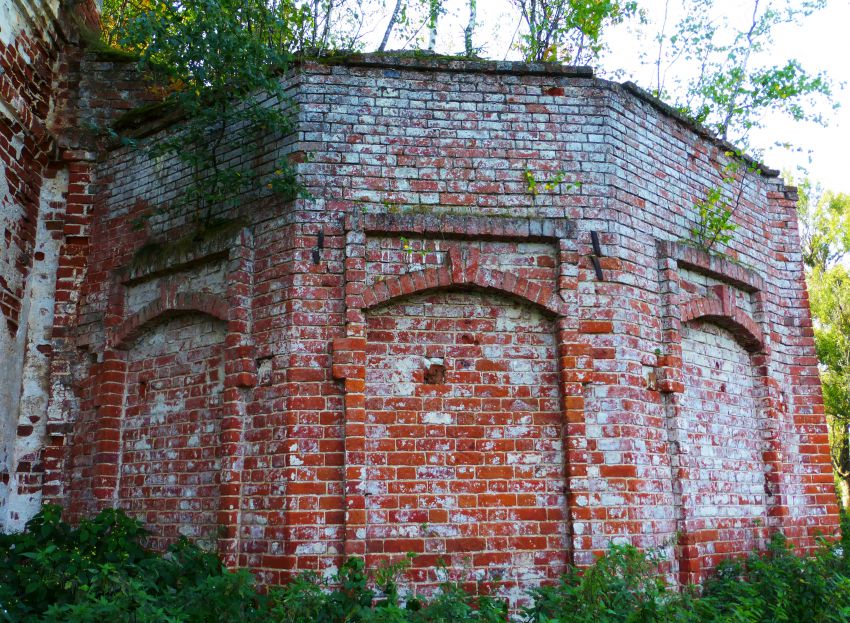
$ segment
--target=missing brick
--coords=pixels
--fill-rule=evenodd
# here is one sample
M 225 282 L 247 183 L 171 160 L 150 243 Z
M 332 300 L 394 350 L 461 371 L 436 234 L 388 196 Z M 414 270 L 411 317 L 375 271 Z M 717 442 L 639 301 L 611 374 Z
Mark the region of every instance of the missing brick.
M 427 384 L 444 384 L 446 379 L 446 368 L 444 364 L 440 363 L 431 363 L 429 367 L 426 370 L 424 376 L 424 382 Z
M 272 361 L 274 359 L 270 356 L 260 358 L 256 360 L 257 368 L 257 381 L 259 385 L 270 385 L 272 378 Z

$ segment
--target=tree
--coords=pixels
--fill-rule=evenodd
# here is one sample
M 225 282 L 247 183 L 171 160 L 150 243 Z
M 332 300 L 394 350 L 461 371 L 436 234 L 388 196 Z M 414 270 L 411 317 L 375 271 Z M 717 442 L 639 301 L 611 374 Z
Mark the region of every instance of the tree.
M 122 28 L 129 22 L 153 8 L 153 0 L 103 0 L 101 10 L 101 25 L 104 41 L 108 45 L 115 45 Z
M 278 0 L 270 4 L 263 0 L 151 0 L 150 8 L 118 26 L 117 39 L 124 48 L 139 52 L 141 68 L 156 72 L 171 84 L 165 103 L 180 112 L 186 117 L 178 131 L 169 133 L 150 145 L 150 154 L 155 157 L 174 157 L 192 172 L 191 181 L 173 207 L 188 207 L 200 228 L 213 216 L 213 209 L 225 207 L 265 191 L 287 195 L 297 191 L 294 176 L 285 158 L 264 168 L 230 163 L 250 161 L 249 152 L 258 152 L 269 138 L 281 136 L 290 130 L 291 126 L 280 76 L 292 54 L 302 47 L 311 27 L 315 28 L 308 11 L 293 0 Z
M 440 0 L 428 0 L 428 24 L 429 36 L 427 50 L 430 52 L 434 52 L 436 44 L 438 22 L 442 9 Z
M 801 187 L 798 211 L 811 307 L 815 323 L 815 342 L 820 365 L 825 408 L 828 419 L 833 463 L 842 505 L 846 509 L 850 509 L 850 272 L 844 262 L 850 252 L 850 195 L 822 193 L 805 182 Z
M 359 49 L 362 44 L 362 32 L 366 14 L 363 9 L 362 0 L 312 0 L 306 1 L 302 0 L 301 9 L 306 12 L 307 19 L 309 26 L 306 39 L 303 43 L 303 52 L 308 53 L 312 56 L 321 56 L 333 50 L 340 50 L 351 51 Z
M 807 0 L 799 3 L 788 0 L 751 0 L 740 8 L 746 9 L 746 20 L 736 25 L 718 15 L 716 0 L 682 0 L 682 16 L 671 34 L 666 31 L 671 0 L 667 0 L 661 27 L 656 37 L 657 51 L 654 59 L 644 58 L 644 63 L 652 65 L 654 77 L 651 91 L 659 97 L 672 99 L 686 113 L 715 132 L 720 138 L 731 141 L 742 149 L 749 149 L 748 136 L 750 130 L 760 126 L 765 113 L 776 112 L 794 119 L 822 122 L 823 104 L 831 104 L 831 84 L 825 73 L 809 73 L 796 59 L 781 59 L 776 63 L 765 64 L 758 61 L 772 51 L 773 36 L 778 26 L 799 21 L 825 5 L 825 0 Z
M 396 1 L 383 37 L 378 49 L 379 53 L 385 50 L 392 32 L 396 25 L 402 15 L 402 0 L 396 0 Z
M 801 20 L 824 5 L 825 0 L 747 0 L 730 15 L 721 14 L 718 0 L 665 0 L 655 39 L 657 46 L 643 46 L 641 65 L 650 71 L 650 92 L 671 102 L 685 114 L 734 146 L 726 154 L 728 160 L 722 171 L 722 182 L 706 188 L 704 197 L 693 203 L 697 225 L 691 232 L 693 242 L 707 250 L 728 242 L 735 228 L 734 217 L 746 177 L 740 170 L 742 163 L 752 161 L 743 154 L 757 152 L 750 143 L 750 131 L 761 126 L 767 114 L 776 113 L 794 119 L 823 123 L 824 104 L 832 105 L 831 82 L 824 73 L 809 73 L 796 59 L 784 59 L 771 54 L 774 34 L 779 26 Z
M 428 37 L 427 49 L 430 53 L 435 51 L 439 19 L 445 12 L 442 0 L 396 0 L 381 42 L 378 48 L 379 52 L 384 52 L 393 32 L 398 28 L 402 37 L 408 37 L 407 42 L 401 47 L 405 47 L 416 38 L 422 29 L 427 27 Z M 420 20 L 417 15 L 424 9 L 424 16 Z
M 475 28 L 477 16 L 477 0 L 468 0 L 469 12 L 469 17 L 466 28 L 464 30 L 464 39 L 465 55 L 472 58 L 475 54 L 475 49 L 473 45 L 473 33 Z
M 573 64 L 586 64 L 595 59 L 603 45 L 602 36 L 604 28 L 635 13 L 637 6 L 636 2 L 621 2 L 615 0 L 511 0 L 512 4 L 520 10 L 522 20 L 528 32 L 521 36 L 519 48 L 527 62 L 557 62 Z

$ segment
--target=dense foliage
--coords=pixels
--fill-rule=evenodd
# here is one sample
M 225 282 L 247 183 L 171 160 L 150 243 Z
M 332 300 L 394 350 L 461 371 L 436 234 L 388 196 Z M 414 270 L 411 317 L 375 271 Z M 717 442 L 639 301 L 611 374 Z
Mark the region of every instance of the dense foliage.
M 228 572 L 216 557 L 183 540 L 163 556 L 144 548 L 145 530 L 120 511 L 108 510 L 74 528 L 61 521 L 59 507 L 47 506 L 18 534 L 0 535 L 0 620 L 9 622 L 252 623 L 505 623 L 510 615 L 506 603 L 496 596 L 476 596 L 447 581 L 430 600 L 403 593 L 398 586 L 410 559 L 367 572 L 361 559 L 349 559 L 330 581 L 308 573 L 267 592 L 258 592 L 248 571 Z M 850 533 L 846 529 L 839 544 L 824 543 L 813 558 L 795 556 L 781 536 L 775 536 L 766 551 L 742 561 L 726 561 L 699 593 L 694 587 L 678 592 L 668 588 L 658 570 L 657 560 L 629 546 L 615 546 L 587 570 L 570 569 L 559 584 L 530 590 L 528 604 L 515 617 L 526 623 L 675 623 L 850 622 Z

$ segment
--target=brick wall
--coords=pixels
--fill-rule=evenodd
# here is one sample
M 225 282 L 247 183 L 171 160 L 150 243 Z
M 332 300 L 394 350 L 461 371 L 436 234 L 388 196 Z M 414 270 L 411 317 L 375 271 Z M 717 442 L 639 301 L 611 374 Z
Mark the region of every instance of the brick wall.
M 226 327 L 224 322 L 191 315 L 184 315 L 153 326 L 139 335 L 128 359 L 121 442 L 121 468 L 117 498 L 120 505 L 144 518 L 152 532 L 151 545 L 162 547 L 177 536 L 184 535 L 207 545 L 215 543 L 217 514 L 219 505 L 218 476 L 220 469 L 221 423 L 221 398 L 224 376 L 223 345 Z
M 377 560 L 411 551 L 420 554 L 414 565 L 433 569 L 441 558 L 456 569 L 471 569 L 479 580 L 522 582 L 556 579 L 564 570 L 567 550 L 563 428 L 553 321 L 538 310 L 503 297 L 473 293 L 449 292 L 408 297 L 396 304 L 380 306 L 367 314 L 365 464 L 366 551 Z
M 55 484 L 45 474 L 55 470 L 57 455 L 51 448 L 63 437 L 66 423 L 50 415 L 74 403 L 74 398 L 59 391 L 54 380 L 71 375 L 71 361 L 61 353 L 68 348 L 72 322 L 76 324 L 76 295 L 85 268 L 88 242 L 86 229 L 95 192 L 91 170 L 98 145 L 98 127 L 107 124 L 124 110 L 149 97 L 147 83 L 132 72 L 134 80 L 126 83 L 128 63 L 104 63 L 81 48 L 78 27 L 97 28 L 99 12 L 95 1 L 24 0 L 20 2 L 0 2 L 0 220 L 0 358 L 5 366 L 0 381 L 0 528 L 19 529 L 40 506 L 43 492 L 52 492 Z
M 233 225 L 140 263 L 133 256 L 142 245 L 190 234 L 190 218 L 171 209 L 155 216 L 141 232 L 131 224 L 148 208 L 168 206 L 186 179 L 177 162 L 148 160 L 144 151 L 122 148 L 105 153 L 92 175 L 99 188 L 78 247 L 86 258 L 57 291 L 67 292 L 55 338 L 48 415 L 57 433 L 46 449 L 45 492 L 77 516 L 117 503 L 150 523 L 161 546 L 181 532 L 212 539 L 230 564 L 249 566 L 267 583 L 300 569 L 331 572 L 349 554 L 384 560 L 419 551 L 412 581 L 425 589 L 438 580 L 424 569 L 442 557 L 455 577 L 485 581 L 512 598 L 518 589 L 556 576 L 566 562 L 588 563 L 613 540 L 665 550 L 671 576 L 696 581 L 723 556 L 760 547 L 771 530 L 782 529 L 802 548 L 836 527 L 836 512 L 792 193 L 773 173 L 743 173 L 737 232 L 722 258 L 683 244 L 696 219 L 692 204 L 721 181 L 726 148 L 635 88 L 602 81 L 580 68 L 362 57 L 335 64 L 305 64 L 285 80 L 298 114 L 295 134 L 268 142 L 261 164 L 293 152 L 309 196 L 287 204 L 267 195 L 224 214 Z
M 50 339 L 59 240 L 60 216 L 64 211 L 69 174 L 57 161 L 58 139 L 51 126 L 59 103 L 53 96 L 57 73 L 71 32 L 57 1 L 0 2 L 0 188 L 0 358 L 4 363 L 4 373 L 0 378 L 0 527 L 18 527 L 39 505 L 41 481 L 37 476 L 44 425 L 44 410 L 48 399 L 47 372 L 51 350 Z

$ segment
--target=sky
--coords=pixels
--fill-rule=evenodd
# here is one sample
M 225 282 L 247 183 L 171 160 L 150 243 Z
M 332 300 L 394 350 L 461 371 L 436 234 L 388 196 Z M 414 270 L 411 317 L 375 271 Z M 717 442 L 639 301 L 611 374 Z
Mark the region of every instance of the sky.
M 762 152 L 761 159 L 766 166 L 788 172 L 797 180 L 806 175 L 825 189 L 850 194 L 850 37 L 846 34 L 850 19 L 850 0 L 827 0 L 826 6 L 793 25 L 782 25 L 775 30 L 773 45 L 757 62 L 761 64 L 781 64 L 793 57 L 811 72 L 825 71 L 833 81 L 834 100 L 840 107 L 834 111 L 825 106 L 826 128 L 812 123 L 795 122 L 778 116 L 765 118 L 763 129 L 752 132 L 750 143 Z M 481 55 L 487 58 L 518 59 L 518 52 L 509 45 L 516 38 L 519 12 L 511 7 L 510 0 L 478 0 L 478 21 L 475 34 L 475 44 L 483 47 Z M 609 49 L 597 73 L 605 77 L 612 77 L 605 69 L 622 68 L 621 80 L 631 80 L 645 87 L 650 85 L 651 73 L 639 64 L 639 46 L 655 45 L 650 41 L 637 41 L 634 23 L 615 26 L 605 34 Z M 463 31 L 468 19 L 468 0 L 444 0 L 446 11 L 439 26 L 437 52 L 456 53 L 463 51 Z M 733 23 L 746 21 L 752 9 L 752 0 L 715 0 L 716 11 Z M 646 36 L 651 37 L 661 23 L 665 5 L 664 0 L 638 0 L 647 17 Z M 366 49 L 377 47 L 369 44 L 371 39 L 380 40 L 385 24 L 372 24 L 367 38 Z M 676 11 L 682 0 L 669 0 L 668 24 L 675 23 Z M 394 37 L 387 49 L 400 48 L 406 42 Z M 777 142 L 791 144 L 793 149 L 775 146 Z M 408 43 L 407 48 L 416 47 L 415 43 Z

